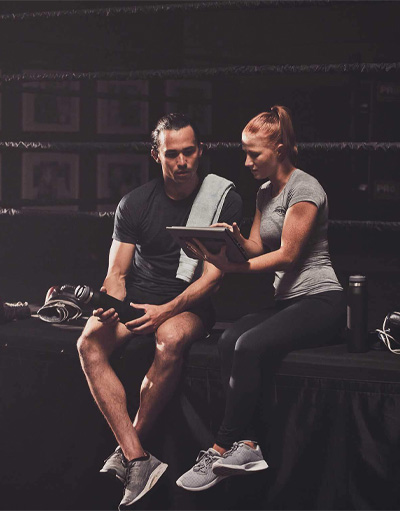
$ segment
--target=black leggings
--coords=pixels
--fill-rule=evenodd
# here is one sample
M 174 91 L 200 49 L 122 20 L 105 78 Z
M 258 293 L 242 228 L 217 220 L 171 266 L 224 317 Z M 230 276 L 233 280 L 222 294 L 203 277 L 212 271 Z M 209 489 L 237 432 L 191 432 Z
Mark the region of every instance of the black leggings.
M 221 360 L 222 378 L 226 393 L 226 405 L 224 418 L 216 438 L 216 444 L 228 449 L 236 440 L 257 440 L 244 435 L 249 432 L 254 436 L 254 432 L 251 425 L 261 390 L 262 375 L 266 372 L 272 374 L 285 355 L 292 350 L 320 346 L 329 344 L 345 324 L 346 309 L 343 291 L 329 291 L 326 292 L 278 302 L 272 307 L 243 317 L 223 332 L 218 344 Z

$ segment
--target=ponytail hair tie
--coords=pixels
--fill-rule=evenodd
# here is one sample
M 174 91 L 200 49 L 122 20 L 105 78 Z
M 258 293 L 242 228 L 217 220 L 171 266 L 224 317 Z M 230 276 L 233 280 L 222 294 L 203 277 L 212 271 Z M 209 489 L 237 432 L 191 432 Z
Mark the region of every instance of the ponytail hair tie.
M 270 112 L 276 114 L 279 119 L 279 112 L 276 106 L 274 106 L 270 108 Z

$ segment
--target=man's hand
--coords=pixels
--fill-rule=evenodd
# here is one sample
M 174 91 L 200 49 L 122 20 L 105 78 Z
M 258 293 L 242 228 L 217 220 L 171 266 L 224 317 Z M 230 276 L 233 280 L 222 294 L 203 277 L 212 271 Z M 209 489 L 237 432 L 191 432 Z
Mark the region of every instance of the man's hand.
M 139 318 L 125 323 L 126 328 L 135 334 L 145 334 L 154 333 L 163 322 L 172 317 L 171 311 L 164 305 L 139 304 L 129 303 L 132 307 L 144 310 L 145 314 Z
M 112 326 L 118 323 L 119 319 L 119 317 L 116 311 L 112 308 L 105 311 L 104 310 L 103 308 L 101 308 L 93 310 L 93 316 L 97 317 L 98 321 L 108 326 Z M 104 286 L 100 288 L 101 293 L 102 292 L 107 292 L 106 288 Z

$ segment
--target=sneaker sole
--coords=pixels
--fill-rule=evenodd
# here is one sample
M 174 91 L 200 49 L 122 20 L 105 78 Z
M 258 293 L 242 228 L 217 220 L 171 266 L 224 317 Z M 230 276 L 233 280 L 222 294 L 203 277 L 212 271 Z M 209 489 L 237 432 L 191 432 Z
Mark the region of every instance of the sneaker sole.
M 184 485 L 180 479 L 177 480 L 176 483 L 178 486 L 188 491 L 192 491 L 194 492 L 206 490 L 214 486 L 221 481 L 226 478 L 230 476 L 228 475 L 221 475 L 213 481 L 212 481 L 206 485 L 199 487 L 188 487 Z
M 101 469 L 99 472 L 103 474 L 104 474 L 111 479 L 116 479 L 121 482 L 124 483 L 124 478 L 121 478 L 121 476 L 119 476 L 116 470 L 112 469 Z
M 221 464 L 215 463 L 213 466 L 213 473 L 217 475 L 225 476 L 232 475 L 237 475 L 255 472 L 264 470 L 268 468 L 268 464 L 263 460 L 255 462 L 251 462 L 241 465 L 235 465 Z
M 145 487 L 139 495 L 132 500 L 123 504 L 118 507 L 119 510 L 123 510 L 125 509 L 141 498 L 154 486 L 165 471 L 167 469 L 168 465 L 162 462 L 152 473 L 149 478 L 147 482 Z

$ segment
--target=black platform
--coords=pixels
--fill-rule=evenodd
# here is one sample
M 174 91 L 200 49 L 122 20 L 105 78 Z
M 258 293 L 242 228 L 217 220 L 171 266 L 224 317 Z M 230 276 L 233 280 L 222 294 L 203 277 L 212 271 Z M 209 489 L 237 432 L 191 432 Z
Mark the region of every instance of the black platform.
M 219 323 L 210 340 L 195 343 L 188 354 L 181 387 L 161 418 L 146 448 L 170 466 L 154 489 L 133 507 L 137 509 L 398 509 L 400 500 L 400 358 L 386 351 L 350 355 L 343 344 L 294 352 L 285 358 L 275 376 L 272 398 L 276 406 L 272 416 L 266 407 L 260 410 L 259 425 L 262 450 L 270 466 L 265 472 L 247 477 L 228 479 L 207 492 L 189 493 L 175 486 L 175 479 L 192 465 L 199 450 L 209 446 L 222 418 L 224 403 L 215 341 L 226 323 L 272 300 L 271 275 L 227 275 L 214 301 Z M 104 479 L 98 472 L 104 459 L 115 447 L 113 436 L 93 401 L 80 367 L 75 345 L 83 324 L 55 327 L 34 318 L 0 326 L 0 509 L 94 510 L 99 509 L 116 509 L 121 497 L 122 487 Z M 7 301 L 27 300 L 34 309 L 43 303 L 47 288 L 57 284 L 88 284 L 98 289 L 105 275 L 112 230 L 112 217 L 85 214 L 0 211 L 0 297 Z M 398 310 L 400 281 L 400 258 L 393 248 L 393 233 L 376 230 L 372 233 L 332 224 L 328 233 L 334 268 L 345 288 L 350 273 L 366 273 L 369 287 L 369 329 L 380 327 L 387 312 Z M 132 416 L 137 408 L 139 384 L 152 359 L 153 347 L 138 337 L 125 351 L 114 358 L 113 363 L 126 387 Z M 272 397 L 266 393 L 265 404 Z
M 141 509 L 398 509 L 400 490 L 398 483 L 400 460 L 400 359 L 388 352 L 371 351 L 363 354 L 349 354 L 344 344 L 293 352 L 284 359 L 276 375 L 274 392 L 275 408 L 273 416 L 260 415 L 261 445 L 270 467 L 267 471 L 248 477 L 228 479 L 206 493 L 188 493 L 174 485 L 176 478 L 192 465 L 199 450 L 210 445 L 223 413 L 223 398 L 215 340 L 221 331 L 216 330 L 211 338 L 194 344 L 189 352 L 181 388 L 164 414 L 146 447 L 170 466 L 154 490 L 132 508 Z M 0 452 L 1 465 L 0 487 L 1 509 L 115 509 L 120 499 L 121 487 L 97 474 L 103 460 L 115 446 L 111 433 L 91 397 L 79 365 L 75 344 L 82 325 L 56 326 L 32 319 L 1 325 L 0 344 L 1 439 Z M 112 362 L 127 388 L 132 415 L 137 407 L 139 384 L 152 359 L 152 348 L 144 339 L 138 338 Z

